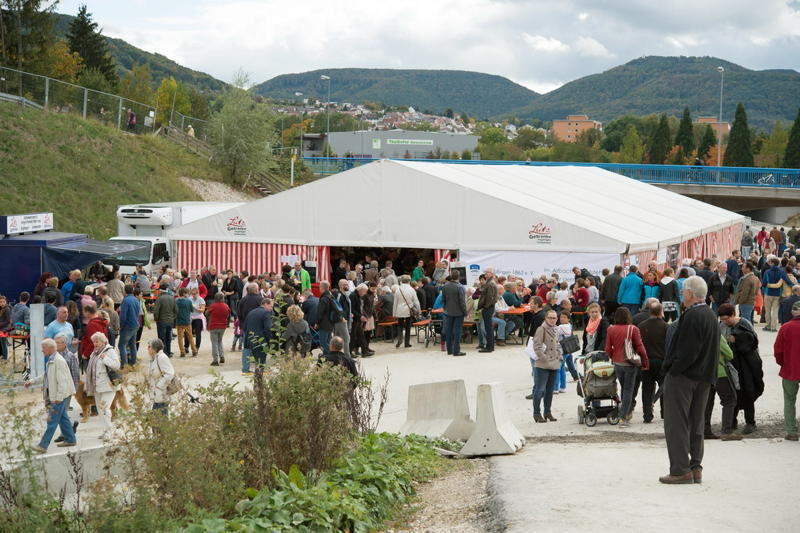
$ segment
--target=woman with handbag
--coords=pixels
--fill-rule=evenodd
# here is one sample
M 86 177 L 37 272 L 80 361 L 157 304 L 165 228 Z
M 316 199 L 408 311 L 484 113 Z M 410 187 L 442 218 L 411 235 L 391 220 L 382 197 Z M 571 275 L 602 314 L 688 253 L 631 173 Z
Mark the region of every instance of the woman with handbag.
M 562 364 L 562 355 L 558 340 L 557 317 L 555 310 L 548 310 L 545 316 L 545 322 L 536 331 L 532 338 L 535 363 L 534 364 L 534 385 L 533 402 L 534 420 L 538 423 L 543 423 L 549 421 L 554 422 L 558 420 L 552 416 L 551 409 L 554 385 L 556 380 L 558 371 Z M 544 400 L 544 416 L 542 416 L 541 408 L 542 400 Z
M 621 401 L 619 411 L 620 427 L 629 427 L 631 418 L 636 387 L 640 371 L 649 369 L 649 361 L 638 327 L 632 325 L 632 317 L 629 310 L 625 307 L 620 307 L 614 313 L 614 325 L 608 328 L 605 349 L 613 361 L 615 374 L 620 385 L 621 393 Z
M 86 371 L 84 389 L 85 395 L 95 397 L 95 401 L 104 429 L 101 439 L 105 440 L 111 438 L 113 429 L 111 406 L 122 379 L 119 371 L 121 366 L 119 356 L 115 348 L 109 344 L 109 340 L 103 332 L 96 332 L 91 337 L 94 349 L 90 357 Z
M 160 412 L 165 415 L 168 415 L 168 410 L 171 384 L 175 376 L 175 370 L 169 358 L 163 351 L 164 345 L 160 339 L 154 338 L 148 344 L 148 353 L 151 358 L 148 375 L 148 382 L 151 388 L 152 399 L 153 401 L 152 409 Z
M 396 346 L 397 349 L 404 340 L 404 347 L 408 348 L 411 347 L 410 338 L 411 323 L 419 317 L 420 309 L 420 305 L 415 290 L 409 285 L 411 276 L 403 275 L 400 279 L 400 284 L 395 290 L 393 306 L 393 314 L 399 322 Z

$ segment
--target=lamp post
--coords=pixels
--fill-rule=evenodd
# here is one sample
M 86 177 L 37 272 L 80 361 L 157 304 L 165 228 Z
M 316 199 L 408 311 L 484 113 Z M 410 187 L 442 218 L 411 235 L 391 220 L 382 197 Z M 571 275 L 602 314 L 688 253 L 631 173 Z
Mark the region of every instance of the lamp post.
M 327 121 L 326 140 L 326 144 L 328 145 L 330 153 L 330 108 L 331 86 L 331 80 L 330 76 L 325 75 L 321 75 L 320 79 L 328 82 L 328 95 L 326 103 L 326 117 Z
M 304 104 L 301 111 L 300 116 L 300 130 L 299 151 L 301 160 L 303 156 L 303 124 L 304 108 Z M 303 93 L 301 92 L 295 92 L 295 96 L 303 97 Z M 302 103 L 302 98 L 301 99 L 301 105 Z
M 721 127 L 722 121 L 723 93 L 724 81 L 724 74 L 725 70 L 723 66 L 718 66 L 717 69 L 721 76 L 720 81 L 720 95 L 719 112 L 719 116 L 718 121 L 720 125 L 720 137 L 717 144 L 717 166 L 719 167 L 721 163 L 722 136 L 721 135 L 722 131 Z

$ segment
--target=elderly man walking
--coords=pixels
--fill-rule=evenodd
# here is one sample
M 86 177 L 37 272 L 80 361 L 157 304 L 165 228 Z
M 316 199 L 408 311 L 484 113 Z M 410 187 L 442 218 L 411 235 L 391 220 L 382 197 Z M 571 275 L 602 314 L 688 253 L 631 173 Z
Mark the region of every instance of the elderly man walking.
M 786 433 L 785 440 L 798 441 L 798 429 L 796 415 L 796 402 L 798 391 L 800 387 L 800 302 L 795 302 L 792 307 L 792 319 L 783 325 L 779 331 L 774 344 L 774 354 L 777 364 L 781 367 L 779 375 L 782 379 L 784 402 L 784 420 Z
M 55 341 L 51 339 L 45 339 L 41 345 L 46 361 L 46 369 L 44 385 L 45 402 L 48 406 L 48 416 L 46 430 L 39 444 L 33 447 L 34 451 L 41 454 L 45 454 L 55 432 L 56 428 L 60 426 L 64 441 L 58 444 L 58 447 L 72 447 L 76 445 L 76 439 L 72 423 L 68 414 L 68 409 L 71 397 L 76 392 L 69 366 L 66 361 L 57 351 L 57 346 Z
M 682 291 L 686 312 L 682 314 L 670 343 L 669 348 L 663 367 L 665 372 L 663 401 L 665 434 L 670 464 L 670 474 L 660 477 L 659 482 L 667 484 L 689 484 L 702 482 L 702 462 L 704 450 L 704 432 L 705 410 L 711 385 L 716 381 L 719 358 L 720 335 L 717 317 L 705 303 L 708 289 L 705 281 L 700 276 L 691 276 L 684 283 Z

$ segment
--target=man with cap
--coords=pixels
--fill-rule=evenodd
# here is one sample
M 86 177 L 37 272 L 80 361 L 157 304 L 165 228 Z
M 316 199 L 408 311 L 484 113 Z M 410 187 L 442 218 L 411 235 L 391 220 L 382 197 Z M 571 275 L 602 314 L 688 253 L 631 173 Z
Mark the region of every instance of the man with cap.
M 796 400 L 800 383 L 800 300 L 792 305 L 792 319 L 783 325 L 778 332 L 774 345 L 774 354 L 777 364 L 781 367 L 779 375 L 782 379 L 784 398 L 784 421 L 786 433 L 785 440 L 798 441 L 798 431 L 796 415 Z
M 76 445 L 76 439 L 68 411 L 71 396 L 76 392 L 71 372 L 66 360 L 58 353 L 56 342 L 52 339 L 45 339 L 41 345 L 42 352 L 45 358 L 46 366 L 43 391 L 45 401 L 48 406 L 48 416 L 46 430 L 39 443 L 32 448 L 35 452 L 41 454 L 46 452 L 57 427 L 60 426 L 64 441 L 59 443 L 58 447 L 72 447 Z

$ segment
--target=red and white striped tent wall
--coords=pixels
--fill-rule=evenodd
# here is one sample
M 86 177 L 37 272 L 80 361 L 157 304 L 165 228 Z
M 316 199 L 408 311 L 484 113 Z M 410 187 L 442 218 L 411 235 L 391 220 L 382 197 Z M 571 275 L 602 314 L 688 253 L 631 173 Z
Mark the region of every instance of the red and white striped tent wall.
M 742 229 L 742 224 L 736 224 L 683 241 L 679 245 L 678 255 L 679 259 L 688 258 L 694 259 L 701 258 L 709 258 L 715 255 L 721 260 L 727 259 L 732 251 L 740 248 Z M 639 265 L 646 265 L 651 261 L 657 260 L 657 253 L 654 249 L 631 254 L 637 257 Z M 667 263 L 660 263 L 657 267 L 662 268 L 666 267 Z
M 187 240 L 177 240 L 176 245 L 176 253 L 175 264 L 178 269 L 200 270 L 212 265 L 220 269 L 231 269 L 238 273 L 245 270 L 251 274 L 258 275 L 273 272 L 279 273 L 283 264 L 282 260 L 293 255 L 304 261 L 317 261 L 318 281 L 328 281 L 330 277 L 330 249 L 326 246 L 316 246 L 239 242 Z

